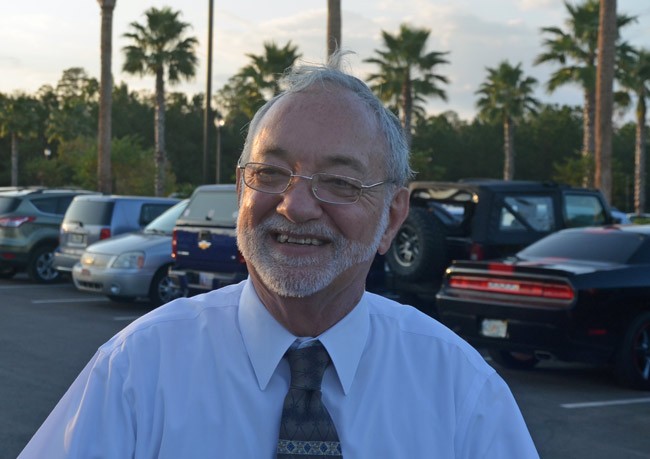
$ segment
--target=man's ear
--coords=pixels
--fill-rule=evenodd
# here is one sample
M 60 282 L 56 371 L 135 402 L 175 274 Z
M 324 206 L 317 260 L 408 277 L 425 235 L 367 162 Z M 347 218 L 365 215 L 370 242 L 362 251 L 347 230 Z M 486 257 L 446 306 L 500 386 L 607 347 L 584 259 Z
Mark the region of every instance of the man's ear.
M 382 255 L 386 253 L 390 247 L 393 239 L 401 226 L 408 215 L 409 209 L 409 198 L 410 194 L 408 188 L 402 187 L 397 190 L 390 205 L 388 225 L 381 239 L 378 249 L 378 253 Z

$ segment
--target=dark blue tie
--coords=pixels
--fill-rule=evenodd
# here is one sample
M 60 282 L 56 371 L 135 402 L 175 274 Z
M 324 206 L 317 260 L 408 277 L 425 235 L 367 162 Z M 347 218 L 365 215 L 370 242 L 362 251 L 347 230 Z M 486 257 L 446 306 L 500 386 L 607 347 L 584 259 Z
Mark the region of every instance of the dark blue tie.
M 291 384 L 284 403 L 281 421 L 277 455 L 277 459 L 297 459 L 323 457 L 342 457 L 341 448 L 337 432 L 330 416 L 321 399 L 321 384 L 324 372 L 330 361 L 329 355 L 321 342 L 317 341 L 312 345 L 298 349 L 290 349 L 285 355 L 288 360 L 291 371 Z

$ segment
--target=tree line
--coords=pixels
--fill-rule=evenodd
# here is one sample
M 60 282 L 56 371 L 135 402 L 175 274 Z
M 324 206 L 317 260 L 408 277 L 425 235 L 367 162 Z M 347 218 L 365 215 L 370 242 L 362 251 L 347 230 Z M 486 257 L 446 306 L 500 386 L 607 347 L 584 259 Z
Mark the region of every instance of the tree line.
M 583 88 L 584 104 L 578 107 L 543 104 L 532 95 L 539 82 L 522 71 L 522 64 L 503 61 L 486 69 L 485 80 L 476 91 L 477 117 L 472 120 L 460 120 L 454 111 L 428 116 L 423 108 L 430 97 L 446 98 L 444 67 L 453 56 L 449 51 L 426 51 L 430 30 L 403 24 L 396 33 L 382 31 L 382 47 L 366 60 L 378 69 L 365 79 L 401 120 L 410 141 L 418 180 L 453 180 L 470 177 L 551 180 L 577 185 L 593 185 L 594 168 L 594 107 L 599 5 L 597 0 L 588 0 L 576 5 L 565 3 L 568 18 L 563 25 L 542 28 L 542 48 L 534 63 L 552 63 L 558 67 L 545 86 L 550 92 L 565 84 L 578 84 Z M 154 92 L 132 91 L 123 82 L 112 89 L 112 190 L 116 193 L 151 194 L 187 193 L 203 181 L 202 130 L 205 103 L 204 94 L 191 96 L 167 90 L 166 85 L 195 76 L 197 39 L 188 35 L 188 25 L 180 20 L 180 12 L 150 8 L 143 23 L 131 23 L 122 71 L 135 74 L 152 74 L 157 78 Z M 81 68 L 66 69 L 56 86 L 44 85 L 34 94 L 0 94 L 0 160 L 12 167 L 0 169 L 0 185 L 77 186 L 97 190 L 97 125 L 100 85 Z M 614 130 L 612 203 L 625 210 L 645 212 L 646 102 L 650 80 L 650 59 L 646 50 L 633 48 L 619 37 L 616 41 L 617 100 L 620 111 L 636 102 L 635 121 Z M 290 42 L 282 46 L 270 41 L 263 44 L 262 54 L 247 54 L 249 62 L 227 81 L 214 98 L 222 153 L 221 182 L 233 181 L 235 165 L 242 147 L 246 127 L 256 109 L 280 90 L 277 77 L 301 57 L 298 47 Z M 624 15 L 617 15 L 619 30 L 637 19 Z M 216 157 L 211 157 L 205 167 L 216 172 Z

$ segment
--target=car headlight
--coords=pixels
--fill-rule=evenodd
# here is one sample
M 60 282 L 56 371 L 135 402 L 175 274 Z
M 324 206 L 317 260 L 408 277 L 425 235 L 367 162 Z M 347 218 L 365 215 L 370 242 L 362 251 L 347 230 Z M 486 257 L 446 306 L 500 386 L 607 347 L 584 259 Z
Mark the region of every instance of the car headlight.
M 138 251 L 128 252 L 122 254 L 117 257 L 111 265 L 112 268 L 129 269 L 139 269 L 144 266 L 145 256 L 144 252 Z

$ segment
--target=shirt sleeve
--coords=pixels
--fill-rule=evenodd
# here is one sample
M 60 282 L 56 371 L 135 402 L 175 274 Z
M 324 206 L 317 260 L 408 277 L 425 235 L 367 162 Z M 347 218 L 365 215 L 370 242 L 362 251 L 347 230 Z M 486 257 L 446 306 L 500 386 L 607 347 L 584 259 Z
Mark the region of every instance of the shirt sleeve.
M 481 458 L 516 459 L 539 459 L 539 456 L 519 408 L 510 390 L 503 379 L 496 373 L 492 373 L 478 390 L 472 408 L 466 412 L 465 422 L 466 428 L 461 429 L 457 444 L 458 458 L 470 459 Z
M 48 458 L 52 459 L 113 458 L 118 459 L 134 457 L 135 426 L 133 413 L 129 405 L 119 358 L 111 354 L 105 354 L 100 350 L 89 362 L 21 453 L 17 459 L 27 459 Z

